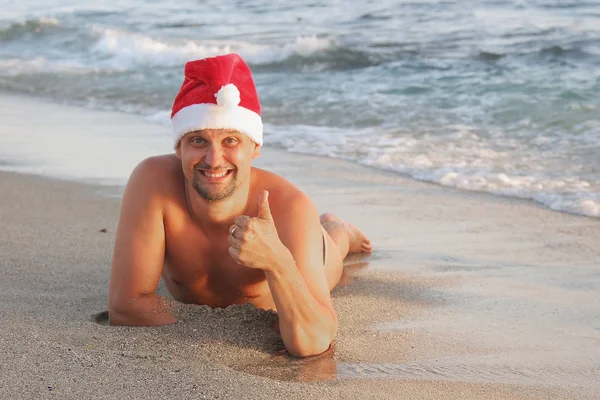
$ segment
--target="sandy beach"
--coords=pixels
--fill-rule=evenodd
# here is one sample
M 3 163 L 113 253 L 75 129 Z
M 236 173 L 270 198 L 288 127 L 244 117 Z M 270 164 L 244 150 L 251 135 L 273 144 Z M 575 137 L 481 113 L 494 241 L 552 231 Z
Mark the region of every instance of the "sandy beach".
M 0 399 L 136 399 L 140 398 L 229 399 L 600 399 L 600 220 L 551 211 L 529 202 L 444 188 L 346 162 L 284 152 L 267 146 L 256 165 L 283 175 L 312 197 L 321 212 L 331 211 L 361 227 L 375 244 L 372 256 L 349 257 L 341 284 L 332 294 L 341 325 L 333 351 L 304 361 L 281 355 L 282 341 L 272 328 L 276 315 L 246 305 L 213 310 L 203 306 L 175 305 L 177 325 L 148 328 L 109 327 L 105 322 L 110 266 L 122 185 L 99 185 L 8 171 L 0 172 L 0 321 Z M 94 111 L 11 96 L 0 96 L 0 135 L 17 137 L 18 146 L 39 146 L 36 140 L 23 140 L 29 133 L 49 138 L 86 128 L 139 135 L 168 129 L 141 121 L 130 115 Z M 0 164 L 9 169 L 17 162 L 6 158 Z M 35 119 L 25 120 L 22 115 L 35 115 Z M 40 145 L 40 157 L 48 150 Z

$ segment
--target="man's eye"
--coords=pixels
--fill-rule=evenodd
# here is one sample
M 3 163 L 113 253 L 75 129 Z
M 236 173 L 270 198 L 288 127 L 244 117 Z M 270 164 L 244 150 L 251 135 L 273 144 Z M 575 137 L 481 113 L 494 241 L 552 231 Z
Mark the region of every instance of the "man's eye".
M 202 144 L 204 141 L 205 140 L 199 137 L 193 137 L 192 139 L 191 137 L 190 143 L 195 144 Z
M 238 143 L 238 139 L 231 137 L 230 137 L 224 140 L 225 143 L 231 145 Z

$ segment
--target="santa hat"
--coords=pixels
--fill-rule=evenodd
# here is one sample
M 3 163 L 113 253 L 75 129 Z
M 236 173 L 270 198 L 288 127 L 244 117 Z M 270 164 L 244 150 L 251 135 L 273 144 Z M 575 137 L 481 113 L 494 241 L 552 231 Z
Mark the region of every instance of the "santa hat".
M 246 135 L 259 145 L 262 145 L 263 127 L 260 112 L 260 104 L 249 67 L 238 54 L 228 54 L 189 62 L 185 64 L 184 81 L 180 90 L 174 101 L 171 117 L 174 146 L 177 147 L 182 137 L 188 133 L 203 129 L 233 129 Z

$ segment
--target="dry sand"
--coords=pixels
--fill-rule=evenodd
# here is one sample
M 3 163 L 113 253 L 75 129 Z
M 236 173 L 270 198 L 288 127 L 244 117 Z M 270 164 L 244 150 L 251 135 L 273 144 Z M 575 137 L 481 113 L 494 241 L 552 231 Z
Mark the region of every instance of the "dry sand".
M 334 351 L 302 361 L 278 354 L 283 344 L 272 328 L 275 315 L 246 305 L 214 310 L 199 306 L 176 306 L 178 324 L 156 328 L 107 327 L 100 313 L 106 309 L 111 252 L 118 216 L 121 187 L 97 186 L 0 171 L 0 319 L 0 399 L 125 399 L 152 398 L 317 399 L 600 399 L 600 220 L 547 211 L 527 202 L 451 190 L 340 161 L 285 153 L 266 147 L 258 165 L 284 175 L 310 195 L 321 211 L 333 211 L 361 227 L 376 245 L 372 257 L 350 257 L 342 284 L 332 294 L 341 324 Z M 13 106 L 17 111 L 35 105 L 38 115 L 37 126 L 45 126 L 50 136 L 54 129 L 71 129 L 68 124 L 44 123 L 48 110 L 36 102 L 20 101 Z M 17 125 L 15 110 L 0 110 L 2 135 Z M 82 117 L 99 113 L 70 107 L 48 105 Z M 119 115 L 111 113 L 111 127 L 117 125 Z

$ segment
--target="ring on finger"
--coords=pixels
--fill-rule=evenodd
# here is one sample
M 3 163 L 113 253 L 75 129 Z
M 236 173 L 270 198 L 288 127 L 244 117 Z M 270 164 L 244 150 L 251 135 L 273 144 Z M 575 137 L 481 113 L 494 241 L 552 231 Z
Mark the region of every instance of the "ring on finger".
M 237 228 L 235 225 L 231 230 L 230 235 L 233 237 L 235 237 L 235 232 Z

